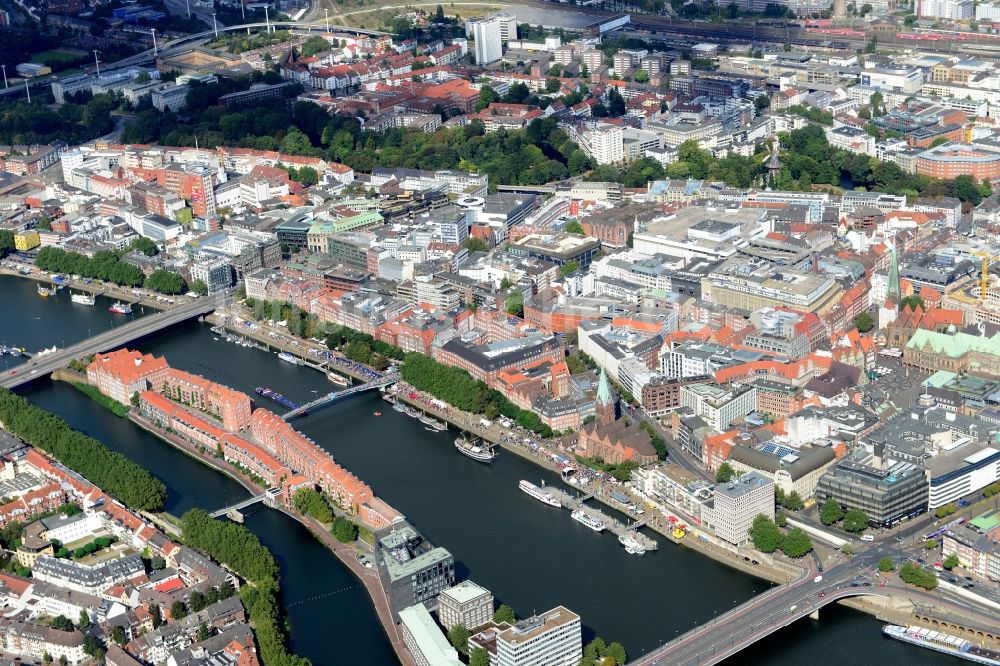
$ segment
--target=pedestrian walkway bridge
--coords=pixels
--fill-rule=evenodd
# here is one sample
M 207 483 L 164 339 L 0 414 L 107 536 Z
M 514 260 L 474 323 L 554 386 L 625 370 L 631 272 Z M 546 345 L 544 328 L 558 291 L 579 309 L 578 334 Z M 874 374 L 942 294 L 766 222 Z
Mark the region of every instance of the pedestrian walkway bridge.
M 271 488 L 259 495 L 253 496 L 235 504 L 220 509 L 209 514 L 213 518 L 217 518 L 225 516 L 231 513 L 237 513 L 248 507 L 261 502 L 271 503 L 280 492 L 280 488 Z
M 304 414 L 336 401 L 342 398 L 391 385 L 397 382 L 400 378 L 395 374 L 390 374 L 363 384 L 355 385 L 345 389 L 327 394 L 291 410 L 282 416 L 286 422 Z

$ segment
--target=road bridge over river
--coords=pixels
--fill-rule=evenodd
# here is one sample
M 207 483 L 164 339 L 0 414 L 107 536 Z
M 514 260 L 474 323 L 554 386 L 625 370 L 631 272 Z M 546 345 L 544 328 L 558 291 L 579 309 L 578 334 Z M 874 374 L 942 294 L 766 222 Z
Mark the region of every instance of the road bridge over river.
M 214 296 L 192 299 L 174 308 L 151 315 L 135 319 L 65 348 L 40 356 L 29 362 L 13 368 L 0 379 L 0 386 L 10 389 L 15 389 L 67 365 L 72 360 L 115 349 L 184 321 L 211 313 L 226 302 L 229 294 L 218 294 Z

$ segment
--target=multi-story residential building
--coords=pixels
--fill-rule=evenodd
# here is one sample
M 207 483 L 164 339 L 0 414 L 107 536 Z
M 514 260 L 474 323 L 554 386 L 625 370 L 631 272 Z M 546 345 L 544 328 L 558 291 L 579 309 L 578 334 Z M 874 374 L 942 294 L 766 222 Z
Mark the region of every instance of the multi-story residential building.
M 506 22 L 497 17 L 484 17 L 467 21 L 467 32 L 471 27 L 471 36 L 474 41 L 475 49 L 475 62 L 480 65 L 492 63 L 500 59 L 503 53 L 502 29 Z
M 199 260 L 192 264 L 190 268 L 192 280 L 201 280 L 206 286 L 209 294 L 213 294 L 230 288 L 233 283 L 233 270 L 229 260 L 219 257 L 212 257 Z
M 221 422 L 226 429 L 233 432 L 247 429 L 250 425 L 252 408 L 249 396 L 243 393 L 210 381 L 202 377 L 171 367 L 160 381 L 154 384 L 154 389 L 163 393 L 170 398 L 199 411 L 209 414 Z
M 95 566 L 90 566 L 73 561 L 48 557 L 40 557 L 35 563 L 32 573 L 34 578 L 76 591 L 94 595 L 99 595 L 115 584 L 143 575 L 145 571 L 141 558 L 137 553 L 117 559 L 107 560 Z
M 582 641 L 580 617 L 564 607 L 560 606 L 549 611 L 523 620 L 496 635 L 496 666 L 575 666 L 582 659 Z
M 417 604 L 432 602 L 441 592 L 455 585 L 455 568 L 454 559 L 450 552 L 440 547 L 435 547 L 410 525 L 401 521 L 376 533 L 377 551 L 376 555 L 378 572 L 387 590 L 393 614 L 397 616 L 401 610 Z
M 57 661 L 64 660 L 70 664 L 81 664 L 91 659 L 84 650 L 84 636 L 78 629 L 69 632 L 12 619 L 4 618 L 0 620 L 0 643 L 4 652 L 41 663 L 45 657 Z
M 915 12 L 919 18 L 935 18 L 965 21 L 973 18 L 975 11 L 975 3 L 971 0 L 917 0 Z
M 424 604 L 416 604 L 398 611 L 402 631 L 403 641 L 417 666 L 460 666 L 463 662 L 459 659 L 457 651 L 434 621 Z
M 582 132 L 578 135 L 580 146 L 597 164 L 616 164 L 625 160 L 623 128 L 617 126 L 608 126 Z
M 1000 178 L 1000 153 L 984 150 L 969 144 L 945 143 L 919 153 L 916 158 L 916 173 L 940 179 L 952 179 L 961 175 L 969 175 L 979 180 L 983 179 L 990 180 Z
M 749 529 L 758 514 L 774 519 L 774 484 L 770 479 L 753 471 L 732 479 L 729 483 L 716 485 L 713 499 L 706 503 L 702 515 L 704 523 L 713 530 L 718 537 L 734 545 L 741 545 L 749 540 Z
M 102 393 L 127 406 L 135 393 L 141 393 L 150 387 L 160 385 L 166 377 L 169 367 L 164 359 L 136 351 L 123 349 L 98 355 L 87 367 L 88 383 L 98 388 Z
M 723 386 L 707 383 L 685 385 L 681 389 L 681 405 L 689 408 L 697 415 L 702 417 L 708 425 L 720 431 L 727 430 L 732 423 L 739 420 L 756 409 L 756 388 L 752 385 L 739 385 Z
M 442 592 L 437 598 L 437 613 L 442 626 L 447 630 L 460 624 L 471 630 L 486 624 L 492 618 L 494 600 L 491 592 L 469 580 L 465 580 Z

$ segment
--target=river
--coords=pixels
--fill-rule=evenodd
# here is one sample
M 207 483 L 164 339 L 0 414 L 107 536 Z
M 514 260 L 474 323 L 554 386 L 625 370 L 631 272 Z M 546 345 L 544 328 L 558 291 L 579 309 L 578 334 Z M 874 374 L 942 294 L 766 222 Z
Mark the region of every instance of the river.
M 405 515 L 434 542 L 454 552 L 460 577 L 470 577 L 523 615 L 562 604 L 582 615 L 587 639 L 595 634 L 621 642 L 635 656 L 752 596 L 769 585 L 669 542 L 643 557 L 629 556 L 612 535 L 595 533 L 570 520 L 568 513 L 541 505 L 516 489 L 519 478 L 557 483 L 557 477 L 509 453 L 488 467 L 456 454 L 450 442 L 456 434 L 429 432 L 419 423 L 392 410 L 373 393 L 349 399 L 297 421 L 296 425 Z M 363 586 L 295 521 L 276 511 L 260 507 L 248 511 L 246 524 L 273 551 L 280 565 L 294 651 L 321 665 L 339 663 L 390 664 L 395 661 Z M 178 514 L 194 506 L 215 510 L 249 493 L 227 477 L 191 459 L 125 420 L 116 418 L 67 385 L 44 380 L 23 391 L 28 398 L 153 471 L 168 487 L 167 511 Z M 884 664 L 943 664 L 960 662 L 881 637 L 877 620 L 843 607 L 824 608 L 820 622 L 803 620 L 728 661 L 733 664 L 802 665 L 842 664 L 851 653 Z M 141 350 L 163 356 L 173 365 L 251 393 L 255 386 L 266 384 L 299 402 L 332 388 L 321 373 L 279 361 L 274 355 L 216 340 L 205 324 L 189 322 L 140 343 Z M 67 294 L 45 300 L 37 296 L 32 282 L 2 276 L 0 288 L 8 314 L 0 322 L 0 342 L 35 349 L 77 341 L 100 326 L 112 325 L 104 303 L 92 308 L 70 304 Z

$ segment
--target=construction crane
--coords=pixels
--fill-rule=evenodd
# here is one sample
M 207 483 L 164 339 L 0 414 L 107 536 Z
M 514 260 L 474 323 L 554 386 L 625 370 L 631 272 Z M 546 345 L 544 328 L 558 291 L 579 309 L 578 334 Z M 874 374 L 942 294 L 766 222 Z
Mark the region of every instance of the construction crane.
M 984 251 L 973 253 L 977 256 L 981 257 L 980 298 L 980 302 L 984 302 L 988 299 L 989 281 L 989 267 L 991 261 L 1000 260 L 1000 255 L 994 255 Z

